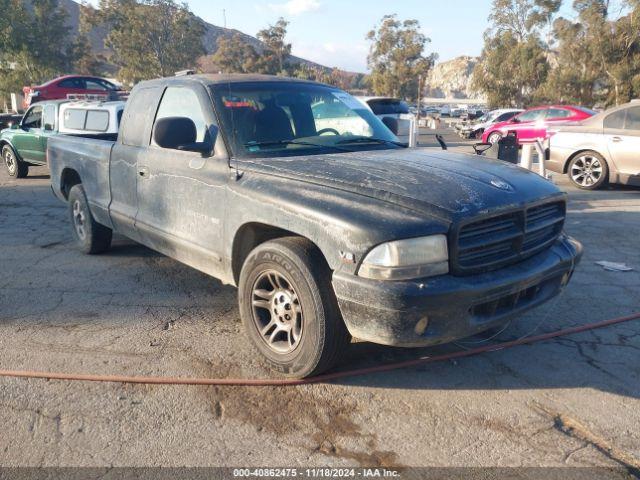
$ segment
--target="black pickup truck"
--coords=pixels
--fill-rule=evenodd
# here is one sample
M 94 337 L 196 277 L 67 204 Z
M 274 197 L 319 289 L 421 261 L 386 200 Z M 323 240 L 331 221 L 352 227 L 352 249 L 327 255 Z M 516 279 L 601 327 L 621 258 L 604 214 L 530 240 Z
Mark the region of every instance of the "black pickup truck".
M 335 365 L 352 337 L 387 345 L 413 347 L 448 342 L 505 324 L 513 316 L 551 299 L 568 283 L 582 252 L 580 244 L 563 233 L 566 197 L 548 180 L 515 166 L 470 155 L 423 149 L 406 149 L 372 112 L 344 91 L 318 83 L 263 76 L 222 75 L 177 77 L 143 82 L 131 91 L 117 141 L 58 136 L 49 140 L 48 151 L 53 192 L 67 203 L 75 237 L 84 253 L 107 251 L 114 231 L 239 288 L 240 315 L 250 338 L 271 366 L 287 376 L 303 377 L 317 374 Z

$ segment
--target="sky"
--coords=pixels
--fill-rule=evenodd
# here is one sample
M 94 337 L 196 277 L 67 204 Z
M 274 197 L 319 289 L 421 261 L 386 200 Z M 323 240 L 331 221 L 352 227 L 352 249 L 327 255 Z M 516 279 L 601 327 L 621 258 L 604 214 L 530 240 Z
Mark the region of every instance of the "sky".
M 463 55 L 477 56 L 482 52 L 483 34 L 487 27 L 492 0 L 281 0 L 185 0 L 191 11 L 213 25 L 224 26 L 226 17 L 226 26 L 254 36 L 261 29 L 276 22 L 281 15 L 290 22 L 287 39 L 293 46 L 293 54 L 329 67 L 337 67 L 351 71 L 367 72 L 366 60 L 369 44 L 364 37 L 386 14 L 397 14 L 400 19 L 419 19 L 423 33 L 432 40 L 425 53 L 437 52 L 441 62 Z M 565 16 L 572 17 L 572 12 L 565 6 Z M 97 5 L 97 0 L 90 1 Z M 567 5 L 573 2 L 566 0 Z
M 419 19 L 424 34 L 433 41 L 427 46 L 427 52 L 437 51 L 441 60 L 448 60 L 461 55 L 479 55 L 482 47 L 482 34 L 486 27 L 490 6 L 490 0 L 390 0 L 269 0 L 261 2 L 254 0 L 189 0 L 188 3 L 192 11 L 209 22 L 218 25 L 224 25 L 223 9 L 226 13 L 227 26 L 254 35 L 268 24 L 273 23 L 281 16 L 289 20 L 288 39 L 293 45 L 293 54 L 330 67 L 337 67 L 351 71 L 366 72 L 366 60 L 369 44 L 364 37 L 377 24 L 384 15 L 396 13 L 400 19 Z

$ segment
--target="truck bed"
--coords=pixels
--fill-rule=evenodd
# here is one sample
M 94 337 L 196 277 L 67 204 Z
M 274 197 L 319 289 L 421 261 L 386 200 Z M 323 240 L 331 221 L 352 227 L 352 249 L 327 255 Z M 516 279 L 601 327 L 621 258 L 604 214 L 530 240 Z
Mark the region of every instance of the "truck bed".
M 65 176 L 70 175 L 78 175 L 81 180 L 96 220 L 105 225 L 110 226 L 111 222 L 108 213 L 108 208 L 111 200 L 109 174 L 109 165 L 111 152 L 115 144 L 115 134 L 108 135 L 83 135 L 79 136 L 65 135 L 54 136 L 49 139 L 47 149 L 47 157 L 51 175 L 51 182 L 54 193 L 61 199 L 65 199 L 68 192 L 63 192 L 62 187 Z

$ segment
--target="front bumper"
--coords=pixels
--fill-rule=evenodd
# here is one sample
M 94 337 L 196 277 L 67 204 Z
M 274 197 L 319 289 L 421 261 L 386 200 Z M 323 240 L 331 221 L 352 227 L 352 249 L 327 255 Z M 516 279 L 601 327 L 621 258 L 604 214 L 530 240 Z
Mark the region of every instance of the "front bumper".
M 348 274 L 334 273 L 333 284 L 344 321 L 353 337 L 379 344 L 407 347 L 415 347 L 446 343 L 478 333 L 504 323 L 508 318 L 541 304 L 556 296 L 568 282 L 582 255 L 582 245 L 564 234 L 548 250 L 517 264 L 492 272 L 466 277 L 447 275 L 418 280 L 396 282 L 371 280 Z

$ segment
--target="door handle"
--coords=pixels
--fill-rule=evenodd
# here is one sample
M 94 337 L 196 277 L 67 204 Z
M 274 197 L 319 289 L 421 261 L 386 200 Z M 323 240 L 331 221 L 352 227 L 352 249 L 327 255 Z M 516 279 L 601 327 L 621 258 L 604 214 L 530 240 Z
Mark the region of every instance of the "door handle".
M 140 177 L 144 178 L 148 178 L 149 176 L 149 171 L 148 167 L 141 167 L 138 169 L 138 173 Z
M 612 137 L 612 141 L 615 143 L 619 143 L 623 141 L 623 139 L 621 137 L 615 136 L 616 137 Z

